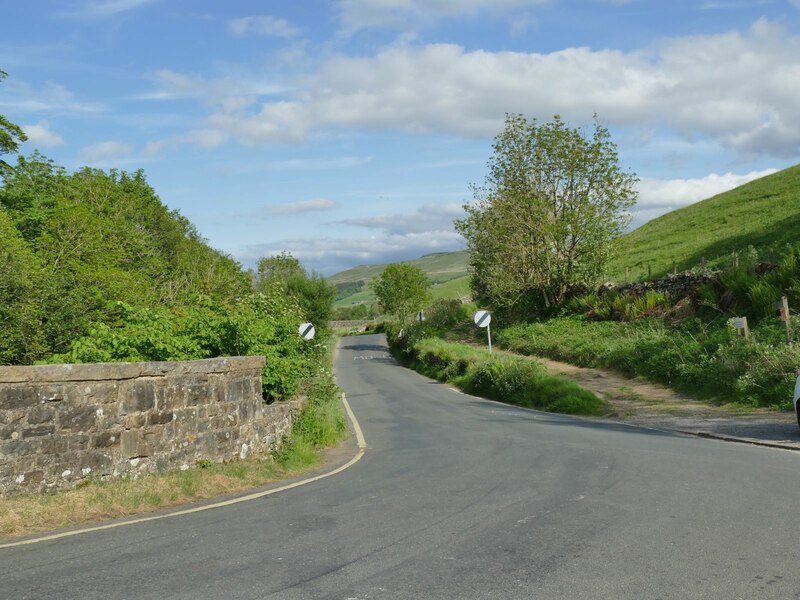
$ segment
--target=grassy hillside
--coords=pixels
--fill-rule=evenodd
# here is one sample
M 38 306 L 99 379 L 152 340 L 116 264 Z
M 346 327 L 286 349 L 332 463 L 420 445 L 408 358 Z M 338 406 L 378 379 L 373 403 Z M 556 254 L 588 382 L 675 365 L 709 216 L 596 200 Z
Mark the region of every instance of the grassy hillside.
M 465 275 L 467 271 L 468 252 L 464 251 L 459 252 L 430 254 L 415 260 L 405 262 L 419 268 L 427 273 L 432 281 L 447 281 Z M 363 265 L 338 273 L 327 278 L 330 283 L 334 284 L 354 282 L 362 280 L 367 283 L 372 279 L 380 274 L 386 266 L 384 263 L 377 265 Z
M 468 293 L 467 272 L 468 253 L 464 251 L 459 252 L 430 254 L 415 260 L 406 262 L 426 272 L 431 280 L 435 285 L 433 290 L 435 298 L 446 297 L 459 297 Z M 335 285 L 353 283 L 363 281 L 365 285 L 361 290 L 336 301 L 335 307 L 346 306 L 359 303 L 365 303 L 369 304 L 375 301 L 375 295 L 369 287 L 369 282 L 380 274 L 386 266 L 384 263 L 379 265 L 364 265 L 353 268 L 328 277 L 328 281 Z M 460 280 L 459 284 L 452 280 Z
M 653 277 L 664 275 L 672 269 L 674 260 L 677 270 L 686 270 L 698 266 L 705 260 L 708 266 L 730 266 L 732 252 L 739 253 L 740 261 L 754 254 L 748 247 L 753 246 L 759 253 L 758 259 L 765 260 L 772 248 L 778 257 L 784 252 L 787 244 L 794 244 L 800 241 L 800 164 L 697 203 L 671 212 L 649 222 L 621 238 L 618 256 L 609 266 L 605 279 L 618 282 L 624 280 L 626 266 L 630 269 L 631 280 L 646 279 L 649 263 Z

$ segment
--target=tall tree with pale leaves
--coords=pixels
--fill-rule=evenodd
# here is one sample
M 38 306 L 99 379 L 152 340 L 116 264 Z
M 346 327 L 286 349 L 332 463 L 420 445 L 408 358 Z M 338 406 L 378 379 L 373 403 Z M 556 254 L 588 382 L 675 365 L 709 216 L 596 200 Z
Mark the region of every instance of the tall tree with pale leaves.
M 622 170 L 609 131 L 595 120 L 592 133 L 570 127 L 557 115 L 551 122 L 540 124 L 521 115 L 507 115 L 504 130 L 496 137 L 485 185 L 474 189 L 475 203 L 465 205 L 466 217 L 456 222 L 456 229 L 467 239 L 473 273 L 473 289 L 480 299 L 496 307 L 512 311 L 553 306 L 564 299 L 571 287 L 596 284 L 613 250 L 613 242 L 622 234 L 630 219 L 629 209 L 636 201 L 636 176 Z

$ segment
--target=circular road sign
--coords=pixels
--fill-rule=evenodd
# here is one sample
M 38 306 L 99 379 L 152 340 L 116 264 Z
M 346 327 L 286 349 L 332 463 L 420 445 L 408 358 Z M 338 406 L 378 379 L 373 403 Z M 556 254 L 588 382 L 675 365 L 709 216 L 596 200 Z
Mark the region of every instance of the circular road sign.
M 299 326 L 298 330 L 301 337 L 306 340 L 310 340 L 314 338 L 315 334 L 315 329 L 312 323 L 303 323 Z
M 474 321 L 477 326 L 483 328 L 489 326 L 491 320 L 491 316 L 488 310 L 480 310 L 475 313 L 474 317 Z

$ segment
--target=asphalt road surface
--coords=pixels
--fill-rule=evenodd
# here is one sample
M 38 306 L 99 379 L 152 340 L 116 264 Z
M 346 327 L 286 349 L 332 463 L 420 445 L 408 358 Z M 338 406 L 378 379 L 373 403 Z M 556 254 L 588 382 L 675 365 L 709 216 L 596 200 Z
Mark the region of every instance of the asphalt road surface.
M 787 451 L 708 440 L 522 410 L 466 396 L 395 365 L 379 335 L 342 339 L 336 361 L 337 376 L 362 426 L 368 446 L 365 458 L 339 475 L 255 501 L 199 513 L 19 547 L 0 550 L 0 598 L 159 599 L 485 599 L 787 599 L 800 597 L 800 455 Z

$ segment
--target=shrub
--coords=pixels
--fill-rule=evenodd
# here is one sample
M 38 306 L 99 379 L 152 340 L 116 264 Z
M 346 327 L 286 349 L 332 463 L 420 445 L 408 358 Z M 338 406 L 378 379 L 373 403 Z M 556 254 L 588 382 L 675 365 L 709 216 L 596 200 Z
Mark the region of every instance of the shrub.
M 299 308 L 278 288 L 274 288 L 271 293 L 250 295 L 229 306 L 202 296 L 189 306 L 172 309 L 135 308 L 117 302 L 114 312 L 114 324 L 95 323 L 90 326 L 89 334 L 74 341 L 68 353 L 51 357 L 48 362 L 175 361 L 239 355 L 259 355 L 267 357 L 262 374 L 263 395 L 268 401 L 288 399 L 295 395 L 301 380 L 311 374 L 320 357 L 320 345 L 301 340 L 296 329 L 301 319 Z

